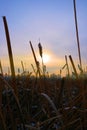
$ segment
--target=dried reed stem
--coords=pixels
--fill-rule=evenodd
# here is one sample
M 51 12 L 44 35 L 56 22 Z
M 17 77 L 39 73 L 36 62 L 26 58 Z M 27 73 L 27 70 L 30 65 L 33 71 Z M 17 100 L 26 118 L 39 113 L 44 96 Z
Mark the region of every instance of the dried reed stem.
M 72 58 L 70 54 L 69 57 L 69 58 L 71 62 L 73 69 L 77 78 L 78 78 L 78 74 L 76 69 Z
M 36 76 L 36 72 L 34 67 L 32 63 L 31 66 Z
M 1 73 L 3 76 L 3 71 L 1 61 L 0 62 L 0 67 Z
M 65 56 L 66 64 L 67 65 L 68 77 L 70 76 L 68 63 L 66 54 Z
M 76 7 L 76 2 L 77 1 L 73 0 L 74 10 L 75 23 L 76 30 L 76 34 L 77 42 L 78 50 L 79 60 L 81 68 L 82 68 L 81 56 L 80 47 L 79 37 L 78 30 L 78 25 L 77 20 Z
M 47 94 L 43 93 L 40 94 L 44 97 L 45 97 L 45 98 L 51 106 L 57 115 L 59 114 L 57 109 L 55 105 L 51 99 Z
M 13 57 L 11 45 L 9 33 L 7 22 L 6 18 L 7 17 L 3 16 L 3 19 L 5 31 L 7 42 L 8 52 L 10 64 L 11 72 L 12 79 L 15 87 L 14 86 L 14 90 L 16 94 L 17 95 L 18 95 L 16 83 L 15 85 L 15 70 L 14 66 Z
M 36 57 L 33 47 L 31 42 L 30 40 L 30 45 L 33 55 L 37 69 L 37 70 L 39 74 L 39 76 L 41 76 L 40 71 L 39 64 Z
M 12 77 L 15 77 L 15 71 L 14 66 L 13 57 L 11 45 L 9 33 L 8 27 L 7 23 L 6 18 L 7 17 L 3 16 L 3 19 L 5 31 L 7 42 L 8 51 L 10 63 L 11 73 Z
M 23 72 L 25 71 L 23 63 L 23 61 L 21 61 L 22 68 Z

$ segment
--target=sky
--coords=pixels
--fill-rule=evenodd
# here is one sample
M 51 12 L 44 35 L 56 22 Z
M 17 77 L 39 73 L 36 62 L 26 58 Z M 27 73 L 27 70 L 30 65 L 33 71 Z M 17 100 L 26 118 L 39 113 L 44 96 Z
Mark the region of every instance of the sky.
M 77 43 L 76 39 L 75 26 L 74 15 L 73 4 L 73 0 L 0 0 L 0 60 L 1 60 L 4 71 L 6 73 L 9 66 L 9 62 L 7 46 L 4 27 L 3 23 L 2 16 L 6 16 L 7 21 L 10 35 L 12 50 L 14 59 L 15 69 L 17 70 L 18 67 L 21 68 L 21 60 L 23 61 L 25 66 L 26 70 L 32 71 L 31 64 L 35 65 L 31 49 L 29 43 L 29 41 L 31 41 L 38 59 L 39 60 L 38 55 L 39 57 L 38 45 L 39 41 L 40 41 L 43 48 L 43 53 L 49 55 L 49 60 L 46 64 L 47 69 L 49 73 L 59 73 L 59 72 L 61 68 L 65 63 L 65 55 L 67 55 L 68 61 L 69 62 L 70 62 L 68 56 L 72 55 L 74 61 L 76 66 L 79 64 L 78 55 Z M 87 58 L 86 54 L 87 50 L 87 31 L 86 27 L 87 21 L 87 13 L 86 15 L 87 9 L 87 0 L 76 0 L 77 16 L 78 22 L 78 26 L 80 42 L 82 60 L 82 64 L 85 68 L 87 63 Z M 71 64 L 69 63 L 70 64 L 70 68 L 71 68 Z

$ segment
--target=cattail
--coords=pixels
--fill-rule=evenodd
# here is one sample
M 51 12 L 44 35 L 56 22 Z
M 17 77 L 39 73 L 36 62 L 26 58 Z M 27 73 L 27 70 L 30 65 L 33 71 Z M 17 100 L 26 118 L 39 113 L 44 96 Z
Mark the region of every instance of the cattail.
M 66 54 L 65 56 L 66 64 L 67 65 L 68 77 L 70 76 L 68 63 Z
M 44 93 L 41 93 L 42 96 L 45 97 L 45 98 L 51 106 L 55 112 L 57 115 L 58 113 L 58 111 L 54 103 L 48 95 Z
M 62 70 L 66 67 L 66 63 L 62 68 Z
M 83 71 L 80 65 L 78 63 L 78 67 L 81 73 L 83 73 Z
M 32 45 L 31 40 L 30 43 L 29 41 L 30 45 L 33 55 L 36 65 L 37 68 L 37 61 L 35 53 Z
M 81 58 L 80 45 L 79 39 L 78 26 L 77 18 L 76 7 L 76 0 L 73 0 L 74 10 L 74 15 L 75 21 L 76 33 L 77 42 L 78 50 L 79 59 L 81 70 L 82 68 L 82 63 Z
M 3 71 L 1 61 L 0 62 L 0 67 L 1 73 L 3 76 Z
M 14 66 L 13 57 L 11 45 L 9 33 L 8 27 L 7 23 L 6 18 L 7 17 L 3 16 L 3 19 L 5 31 L 7 42 L 8 51 L 10 63 L 11 73 L 12 77 L 15 77 L 15 71 Z
M 45 70 L 44 66 L 45 68 L 43 61 L 43 53 L 41 44 L 40 41 L 38 45 L 39 51 L 39 53 L 41 57 L 42 61 L 42 66 L 43 74 L 45 77 Z
M 36 71 L 32 63 L 31 65 L 33 70 L 36 75 Z
M 73 69 L 77 78 L 78 78 L 78 74 L 76 69 L 71 55 L 69 55 L 69 58 L 71 62 Z
M 21 61 L 21 66 L 22 64 L 23 73 L 25 71 L 23 61 Z
M 12 49 L 11 45 L 9 32 L 6 18 L 7 17 L 3 16 L 3 20 L 5 31 L 7 43 L 8 51 L 9 58 L 10 64 L 11 73 L 13 84 L 14 84 L 13 87 L 14 90 L 16 95 L 18 96 L 18 92 L 15 80 L 15 70 L 13 56 Z
M 41 43 L 38 44 L 39 49 L 39 53 L 42 59 L 42 52 L 43 54 L 42 49 Z
M 39 74 L 39 76 L 41 76 L 40 71 L 39 64 L 36 57 L 33 47 L 31 41 L 30 42 L 29 41 L 30 45 L 33 55 L 37 69 L 37 71 Z

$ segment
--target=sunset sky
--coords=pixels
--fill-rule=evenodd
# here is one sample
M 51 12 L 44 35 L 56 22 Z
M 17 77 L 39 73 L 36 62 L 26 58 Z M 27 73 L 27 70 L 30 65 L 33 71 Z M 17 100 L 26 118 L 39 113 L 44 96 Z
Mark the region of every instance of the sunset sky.
M 76 65 L 77 66 L 79 62 L 78 59 L 78 55 L 76 38 L 75 29 L 74 15 L 73 6 L 73 0 L 0 0 L 0 59 L 2 63 L 3 69 L 4 67 L 4 72 L 7 72 L 7 69 L 9 65 L 7 46 L 4 28 L 2 17 L 2 16 L 6 16 L 6 17 L 8 24 L 9 29 L 12 48 L 13 53 L 14 57 L 15 69 L 17 70 L 18 67 L 22 68 L 21 67 L 21 60 L 23 61 L 26 68 L 26 70 L 32 71 L 31 64 L 34 64 L 34 60 L 29 43 L 30 40 L 32 43 L 38 58 L 39 53 L 38 49 L 38 45 L 39 41 L 40 41 L 43 47 L 43 51 L 44 55 L 45 53 L 49 55 L 49 61 L 46 63 L 48 72 L 51 73 L 59 73 L 60 68 L 65 64 L 65 55 L 70 56 L 68 55 L 72 55 Z M 87 63 L 87 26 L 86 28 L 87 20 L 87 0 L 76 0 L 77 13 L 78 21 L 79 34 L 81 50 L 83 68 Z

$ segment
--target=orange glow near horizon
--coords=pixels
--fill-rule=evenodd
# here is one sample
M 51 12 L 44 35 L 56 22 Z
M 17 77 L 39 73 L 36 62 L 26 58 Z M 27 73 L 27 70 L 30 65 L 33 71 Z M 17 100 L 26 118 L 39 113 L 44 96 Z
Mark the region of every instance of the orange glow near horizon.
M 43 55 L 43 63 L 46 65 L 47 69 L 47 70 L 49 73 L 53 73 L 58 72 L 58 66 L 62 65 L 64 61 L 64 60 L 60 58 L 55 56 L 53 53 L 48 50 L 44 50 Z M 24 66 L 27 71 L 31 72 L 32 70 L 31 64 L 35 65 L 33 66 L 36 67 L 35 64 L 34 59 L 32 53 L 29 54 L 24 56 L 25 55 L 19 55 L 21 56 L 15 55 L 13 56 L 14 60 L 14 63 L 16 74 L 19 67 L 21 71 L 22 70 L 21 61 L 23 61 Z M 4 56 L 1 60 L 1 61 L 3 68 L 4 73 L 7 73 L 8 71 L 8 66 L 10 69 L 9 58 L 7 56 L 5 58 Z M 36 51 L 36 55 L 37 59 L 40 63 L 41 65 L 42 63 L 42 61 L 40 55 L 38 55 L 38 51 Z
M 48 50 L 44 50 L 43 53 L 43 59 L 44 65 L 46 65 L 47 72 L 49 72 L 49 74 L 55 73 L 56 74 L 60 74 L 60 69 L 64 66 L 65 62 L 65 58 L 63 57 L 59 57 L 57 56 L 52 52 Z M 32 53 L 31 53 L 27 55 L 19 55 L 21 56 L 15 55 L 14 58 L 14 62 L 16 75 L 18 72 L 18 68 L 20 68 L 21 73 L 22 71 L 21 61 L 23 61 L 24 67 L 26 71 L 33 72 L 31 65 L 32 63 L 34 66 L 36 70 L 36 68 L 34 60 Z M 3 57 L 1 60 L 2 65 L 4 73 L 4 74 L 7 73 L 8 73 L 8 68 L 10 68 L 9 59 L 8 57 Z M 38 51 L 36 51 L 36 55 L 37 59 L 40 63 L 41 66 L 42 62 L 40 55 L 39 56 Z M 68 58 L 69 68 L 71 73 L 73 71 L 72 66 Z M 78 66 L 78 64 L 76 60 L 74 60 L 75 65 L 78 72 L 79 72 L 79 70 L 77 66 Z M 66 75 L 67 71 L 66 68 L 62 71 L 62 75 Z M 83 67 L 85 68 L 85 63 Z

